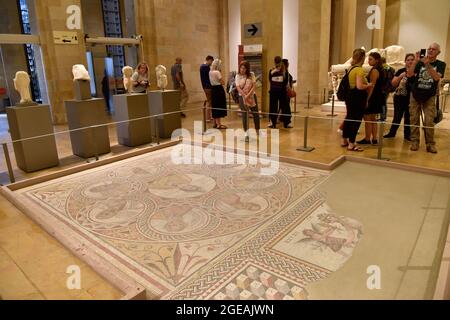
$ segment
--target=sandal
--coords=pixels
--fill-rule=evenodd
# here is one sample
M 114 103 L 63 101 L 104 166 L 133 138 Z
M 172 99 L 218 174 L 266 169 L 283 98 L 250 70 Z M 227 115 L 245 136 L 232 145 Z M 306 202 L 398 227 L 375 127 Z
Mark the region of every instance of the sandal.
M 347 148 L 348 151 L 359 152 L 363 152 L 364 150 L 357 146 L 352 147 L 354 148 Z
M 370 145 L 371 143 L 371 142 L 365 139 L 363 139 L 357 142 L 357 143 L 361 145 Z
M 217 127 L 217 129 L 222 130 L 228 129 L 225 125 L 221 125 Z
M 341 148 L 342 146 L 344 148 L 349 146 L 349 144 L 341 144 Z

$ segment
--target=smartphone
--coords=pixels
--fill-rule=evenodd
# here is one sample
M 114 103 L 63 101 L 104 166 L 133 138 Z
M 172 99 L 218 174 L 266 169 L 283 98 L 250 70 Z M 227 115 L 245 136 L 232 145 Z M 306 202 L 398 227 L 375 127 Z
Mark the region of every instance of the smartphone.
M 427 54 L 427 50 L 425 49 L 421 49 L 420 52 L 420 58 L 424 58 Z

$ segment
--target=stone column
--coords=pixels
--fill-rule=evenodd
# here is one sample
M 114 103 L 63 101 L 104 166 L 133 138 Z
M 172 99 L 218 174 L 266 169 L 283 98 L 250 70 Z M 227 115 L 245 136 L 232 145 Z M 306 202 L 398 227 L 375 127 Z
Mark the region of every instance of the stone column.
M 228 77 L 230 70 L 228 70 L 230 57 L 229 56 L 229 28 L 228 24 L 229 20 L 228 13 L 228 0 L 223 0 L 218 2 L 218 6 L 219 6 L 218 10 L 219 32 L 219 55 L 223 63 L 223 75 Z
M 75 64 L 84 64 L 87 68 L 86 52 L 85 47 L 83 27 L 81 23 L 81 30 L 76 30 L 78 34 L 79 45 L 67 45 L 55 44 L 53 38 L 53 31 L 68 31 L 66 24 L 68 16 L 66 12 L 69 5 L 77 5 L 81 7 L 80 0 L 33 0 L 35 10 L 38 32 L 32 32 L 39 34 L 47 84 L 48 94 L 55 124 L 63 124 L 67 122 L 66 114 L 63 101 L 73 99 L 73 85 L 72 66 Z
M 342 12 L 340 15 L 341 19 L 343 19 L 341 24 L 342 28 L 340 54 L 340 63 L 343 63 L 349 59 L 352 55 L 354 48 L 355 44 L 356 20 L 357 4 L 357 0 L 343 0 L 341 8 Z
M 165 65 L 168 70 L 169 88 L 173 87 L 170 73 L 170 69 L 177 57 L 181 57 L 183 61 L 183 72 L 189 96 L 189 102 L 202 102 L 206 99 L 201 85 L 199 69 L 208 54 L 226 60 L 225 54 L 221 52 L 220 44 L 223 40 L 223 27 L 221 13 L 222 0 L 198 0 L 194 1 L 176 0 L 135 0 L 135 8 L 137 32 L 143 36 L 144 54 L 143 60 L 149 62 L 152 88 L 156 88 L 156 78 L 154 68 L 159 64 Z
M 383 48 L 393 45 L 398 45 L 400 16 L 400 11 L 401 5 L 400 0 L 386 0 L 386 10 L 384 26 L 384 33 Z
M 241 11 L 242 45 L 263 44 L 263 76 L 262 97 L 260 105 L 263 112 L 268 112 L 269 108 L 269 89 L 268 72 L 273 66 L 273 61 L 275 56 L 282 56 L 283 50 L 283 0 L 246 0 L 241 2 Z M 262 28 L 263 36 L 259 38 L 246 38 L 244 35 L 243 25 L 251 23 L 262 23 Z
M 307 92 L 311 91 L 311 103 L 317 104 L 322 102 L 323 93 L 323 89 L 328 87 L 329 56 L 330 40 L 331 6 L 331 0 L 302 0 L 299 7 L 300 12 L 299 17 L 299 37 L 298 88 L 300 95 L 298 99 L 300 103 L 307 103 Z
M 386 11 L 386 0 L 377 0 L 375 5 L 379 6 L 381 13 L 381 29 L 377 29 L 373 30 L 372 43 L 372 48 L 384 48 L 384 35 L 385 31 Z

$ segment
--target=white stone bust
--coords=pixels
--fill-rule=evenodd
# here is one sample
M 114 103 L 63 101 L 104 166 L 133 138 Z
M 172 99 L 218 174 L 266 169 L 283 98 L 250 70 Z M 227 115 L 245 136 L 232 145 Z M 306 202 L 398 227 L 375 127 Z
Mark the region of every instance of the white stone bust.
M 162 65 L 159 65 L 155 68 L 157 80 L 157 85 L 160 89 L 164 91 L 166 88 L 168 84 L 168 81 L 166 73 L 167 71 L 166 67 Z
M 21 104 L 26 103 L 32 102 L 30 90 L 30 78 L 28 74 L 26 72 L 22 71 L 18 71 L 15 76 L 13 80 L 15 89 L 19 92 L 21 98 L 20 102 Z
M 78 80 L 89 81 L 91 80 L 89 74 L 84 65 L 80 64 L 78 64 L 73 66 L 72 71 L 74 79 L 74 81 Z
M 388 64 L 396 70 L 398 70 L 404 67 L 405 65 L 405 57 L 406 55 L 405 50 L 402 46 L 395 45 L 391 46 L 390 46 L 385 49 L 386 55 L 386 60 L 387 64 Z
M 125 66 L 122 70 L 123 74 L 123 81 L 124 87 L 127 93 L 131 93 L 132 91 L 132 82 L 131 78 L 134 72 L 133 68 L 129 66 Z

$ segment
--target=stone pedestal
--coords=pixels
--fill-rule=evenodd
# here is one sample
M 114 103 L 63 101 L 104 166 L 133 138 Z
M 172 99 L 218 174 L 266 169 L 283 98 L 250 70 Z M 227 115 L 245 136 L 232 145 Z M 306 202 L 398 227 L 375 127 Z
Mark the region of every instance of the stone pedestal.
M 70 133 L 70 137 L 72 146 L 73 154 L 83 158 L 88 158 L 111 152 L 108 128 L 108 126 L 106 125 L 100 127 L 90 128 L 87 127 L 107 124 L 107 117 L 105 109 L 105 104 L 104 99 L 91 99 L 89 100 L 79 101 L 73 100 L 65 101 L 65 105 L 69 127 L 69 130 L 73 130 L 83 128 L 88 128 L 86 129 L 74 131 Z
M 152 134 L 149 116 L 150 114 L 148 106 L 148 98 L 147 94 L 125 94 L 123 95 L 114 95 L 115 114 L 114 121 L 117 122 L 128 121 L 126 122 L 117 124 L 117 132 L 119 144 L 131 147 L 139 146 L 144 144 L 151 143 L 152 139 Z M 132 119 L 146 118 L 147 119 L 134 120 Z
M 175 112 L 179 112 L 174 114 L 169 115 L 159 116 L 156 118 L 159 137 L 164 139 L 171 138 L 172 133 L 177 129 L 181 128 L 182 124 L 181 122 L 180 105 L 180 91 L 174 90 L 167 90 L 165 91 L 152 91 L 148 93 L 148 101 L 149 105 L 150 115 L 156 115 L 166 113 Z
M 10 132 L 12 140 L 19 140 L 47 135 L 51 135 L 44 137 L 17 142 L 13 144 L 17 166 L 25 172 L 32 172 L 56 166 L 60 163 L 59 162 L 53 127 L 49 105 L 39 105 L 35 106 L 29 106 L 11 107 L 6 109 Z
M 73 84 L 74 92 L 74 99 L 78 101 L 83 100 L 88 100 L 92 98 L 90 84 L 90 82 L 85 80 L 74 80 Z

